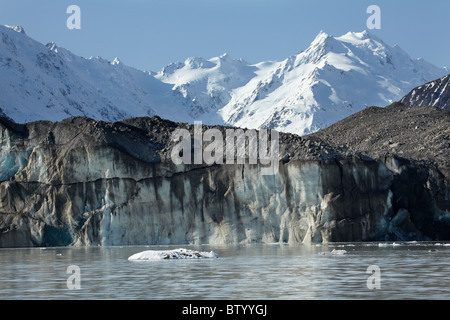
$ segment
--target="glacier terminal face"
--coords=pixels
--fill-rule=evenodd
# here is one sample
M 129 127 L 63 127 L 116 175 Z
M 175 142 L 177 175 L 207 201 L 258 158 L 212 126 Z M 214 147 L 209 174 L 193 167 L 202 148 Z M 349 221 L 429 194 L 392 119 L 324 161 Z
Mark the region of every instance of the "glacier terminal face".
M 379 159 L 336 151 L 317 139 L 280 133 L 280 157 L 278 174 L 261 176 L 259 165 L 248 164 L 218 165 L 176 165 L 170 160 L 171 134 L 179 126 L 192 130 L 194 126 L 174 123 L 157 117 L 130 119 L 122 122 L 110 123 L 83 118 L 71 118 L 55 123 L 43 121 L 19 125 L 5 119 L 0 120 L 0 158 L 1 164 L 0 201 L 0 247 L 75 245 L 199 244 L 282 243 L 314 243 L 342 241 L 450 239 L 450 227 L 448 173 L 444 167 L 417 164 L 391 154 Z

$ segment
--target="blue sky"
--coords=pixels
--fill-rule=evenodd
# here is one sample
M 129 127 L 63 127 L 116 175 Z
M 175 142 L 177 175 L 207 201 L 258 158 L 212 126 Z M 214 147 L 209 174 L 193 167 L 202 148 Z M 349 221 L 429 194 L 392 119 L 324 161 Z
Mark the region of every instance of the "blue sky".
M 189 57 L 196 56 L 210 58 L 226 52 L 233 58 L 242 58 L 251 63 L 269 60 L 281 60 L 307 48 L 320 30 L 339 37 L 349 31 L 363 31 L 369 14 L 365 12 L 369 5 L 378 5 L 381 10 L 381 30 L 370 30 L 390 45 L 398 44 L 415 59 L 421 57 L 438 66 L 450 66 L 450 0 L 430 0 L 426 1 L 404 0 L 387 1 L 383 0 L 237 0 L 130 0 L 126 1 L 108 0 L 0 0 L 0 24 L 22 25 L 29 36 L 43 43 L 53 41 L 58 45 L 84 57 L 99 56 L 111 60 L 117 57 L 126 64 L 139 69 L 157 71 L 171 62 L 182 61 Z M 81 10 L 81 30 L 69 30 L 66 26 L 66 20 L 70 15 L 66 13 L 67 6 L 77 4 Z

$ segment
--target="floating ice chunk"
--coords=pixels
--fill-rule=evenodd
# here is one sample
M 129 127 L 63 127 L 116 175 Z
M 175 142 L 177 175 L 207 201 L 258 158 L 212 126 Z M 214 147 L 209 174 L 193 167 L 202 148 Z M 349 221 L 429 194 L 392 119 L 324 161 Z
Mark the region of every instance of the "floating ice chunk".
M 363 246 L 370 247 L 375 246 L 379 246 L 379 244 L 375 243 L 365 243 L 361 245 Z
M 384 242 L 382 243 L 378 243 L 378 247 L 386 247 L 390 246 L 394 247 L 397 246 L 401 246 L 402 244 L 394 242 L 392 243 L 388 243 Z
M 339 250 L 333 249 L 331 252 L 332 255 L 343 255 L 347 253 L 347 251 L 345 250 Z
M 133 255 L 128 258 L 129 261 L 156 260 L 171 259 L 193 259 L 214 258 L 218 258 L 218 255 L 213 251 L 208 252 L 204 252 L 179 248 L 180 249 L 168 250 L 161 250 L 157 251 L 155 250 L 149 250 L 137 253 Z
M 338 250 L 334 249 L 330 252 L 320 252 L 319 255 L 343 255 L 347 253 L 347 251 L 345 250 Z

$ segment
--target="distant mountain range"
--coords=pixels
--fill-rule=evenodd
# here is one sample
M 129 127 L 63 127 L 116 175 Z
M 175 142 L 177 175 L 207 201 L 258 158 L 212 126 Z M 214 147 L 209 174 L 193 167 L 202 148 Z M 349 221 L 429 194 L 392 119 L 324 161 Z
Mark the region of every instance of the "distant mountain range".
M 20 123 L 38 120 L 59 121 L 71 116 L 86 116 L 97 120 L 116 121 L 132 117 L 157 115 L 174 121 L 191 123 L 197 119 L 207 124 L 217 124 L 253 128 L 268 128 L 304 135 L 328 126 L 368 106 L 384 106 L 400 99 L 413 88 L 448 74 L 448 69 L 436 67 L 422 59 L 413 59 L 398 46 L 391 47 L 369 32 L 351 32 L 336 38 L 321 31 L 308 48 L 282 61 L 270 61 L 252 64 L 240 59 L 233 59 L 227 54 L 209 59 L 199 58 L 188 58 L 185 62 L 172 63 L 158 72 L 142 71 L 125 65 L 117 58 L 111 62 L 99 57 L 82 58 L 53 43 L 44 45 L 28 37 L 22 27 L 0 26 L 0 114 Z

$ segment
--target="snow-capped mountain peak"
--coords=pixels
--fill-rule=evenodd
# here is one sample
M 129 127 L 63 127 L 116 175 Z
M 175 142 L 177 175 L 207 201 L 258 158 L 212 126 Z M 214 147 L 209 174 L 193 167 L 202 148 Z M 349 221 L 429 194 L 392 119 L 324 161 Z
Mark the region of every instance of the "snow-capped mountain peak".
M 189 117 L 183 105 L 183 99 L 172 91 L 172 86 L 164 84 L 147 73 L 120 64 L 121 68 L 116 67 L 118 60 L 113 64 L 104 59 L 98 58 L 87 59 L 77 56 L 69 51 L 52 43 L 44 45 L 19 32 L 19 28 L 0 27 L 0 114 L 8 117 L 17 122 L 25 122 L 45 119 L 55 121 L 59 121 L 71 116 L 84 116 L 107 121 L 115 121 L 137 116 L 150 116 L 156 114 L 156 108 L 160 117 L 173 118 L 182 121 Z
M 305 134 L 327 126 L 370 105 L 384 106 L 396 101 L 416 83 L 420 84 L 434 77 L 445 73 L 445 69 L 438 68 L 422 60 L 413 60 L 399 47 L 391 47 L 369 32 L 350 32 L 340 37 L 333 37 L 321 31 L 307 49 L 261 72 L 255 71 L 262 76 L 256 77 L 243 88 L 239 89 L 227 105 L 219 111 L 226 122 L 237 126 L 273 128 L 300 134 Z
M 197 57 L 191 57 L 187 59 L 186 59 L 183 65 L 191 69 L 210 68 L 214 67 L 214 63 L 211 62 L 203 58 Z
M 121 64 L 121 62 L 118 57 L 115 57 L 113 61 L 110 63 L 113 65 L 117 65 Z
M 19 33 L 26 34 L 24 28 L 21 26 L 15 26 L 5 25 L 5 27 L 9 28 Z
M 339 37 L 336 37 L 337 40 L 353 44 L 354 45 L 361 45 L 365 44 L 371 40 L 377 41 L 377 40 L 382 43 L 382 41 L 367 30 L 363 30 L 362 32 L 354 32 L 350 31 L 343 35 Z
M 446 69 L 439 68 L 421 59 L 412 59 L 398 46 L 391 47 L 368 31 L 349 32 L 337 38 L 321 31 L 306 49 L 281 61 L 268 61 L 252 64 L 225 54 L 210 58 L 192 57 L 182 62 L 171 63 L 158 72 L 142 71 L 126 66 L 117 57 L 111 62 L 100 57 L 84 59 L 51 42 L 45 46 L 28 37 L 21 27 L 0 27 L 0 115 L 5 115 L 18 122 L 46 119 L 51 120 L 61 120 L 70 116 L 86 116 L 101 120 L 113 121 L 139 116 L 158 115 L 175 121 L 190 122 L 197 120 L 210 124 L 223 124 L 251 128 L 269 128 L 300 134 L 306 134 L 327 126 L 370 105 L 384 106 L 398 100 L 413 88 L 448 73 Z
M 332 39 L 332 36 L 331 36 L 322 30 L 317 34 L 317 35 L 313 41 L 311 42 L 310 47 L 314 46 L 319 45 L 326 42 L 327 40 Z

